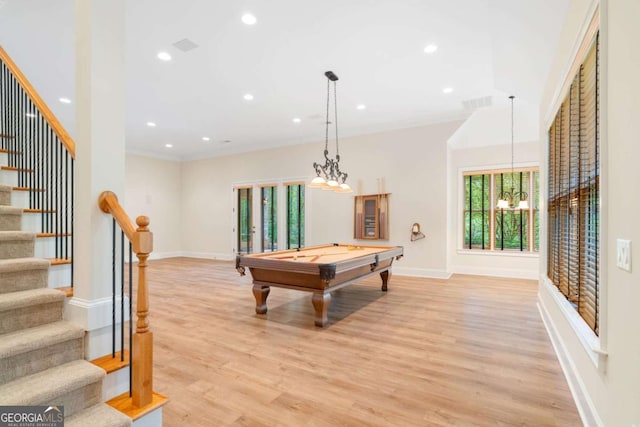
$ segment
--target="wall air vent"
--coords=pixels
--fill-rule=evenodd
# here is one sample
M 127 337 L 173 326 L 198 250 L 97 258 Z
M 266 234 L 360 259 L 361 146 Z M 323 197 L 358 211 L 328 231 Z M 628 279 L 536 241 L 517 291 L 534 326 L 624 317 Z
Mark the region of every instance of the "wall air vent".
M 479 108 L 492 106 L 492 96 L 484 96 L 486 97 L 481 97 L 462 101 L 463 106 L 465 110 L 470 111 L 474 111 Z
M 184 52 L 187 52 L 192 50 L 198 47 L 198 45 L 192 41 L 186 38 L 173 43 L 173 44 L 176 48 Z

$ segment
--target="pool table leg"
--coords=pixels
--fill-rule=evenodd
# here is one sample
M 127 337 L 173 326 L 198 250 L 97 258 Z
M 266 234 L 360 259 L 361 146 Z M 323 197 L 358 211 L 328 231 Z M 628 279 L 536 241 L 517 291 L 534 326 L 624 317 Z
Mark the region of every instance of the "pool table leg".
M 312 297 L 312 303 L 314 307 L 315 311 L 315 316 L 314 321 L 316 326 L 320 327 L 324 327 L 328 322 L 328 318 L 327 314 L 329 305 L 331 300 L 331 294 L 327 292 L 323 294 L 314 293 Z
M 388 280 L 390 276 L 390 271 L 388 270 L 386 270 L 380 273 L 380 274 L 382 281 L 382 285 L 381 290 L 385 292 L 387 291 L 387 286 Z
M 270 291 L 270 287 L 261 285 L 253 285 L 253 292 L 256 302 L 256 310 L 255 308 L 257 314 L 265 314 L 267 311 L 267 305 L 266 303 L 268 295 Z

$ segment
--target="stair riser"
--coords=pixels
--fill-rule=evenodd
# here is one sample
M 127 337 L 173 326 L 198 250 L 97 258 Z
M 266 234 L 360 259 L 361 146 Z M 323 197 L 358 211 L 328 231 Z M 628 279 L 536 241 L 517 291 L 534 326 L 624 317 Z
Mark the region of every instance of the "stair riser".
M 34 240 L 17 240 L 13 241 L 5 240 L 0 243 L 0 259 L 30 258 L 34 256 Z
M 70 286 L 71 284 L 71 265 L 67 264 L 58 265 L 50 266 L 48 276 L 48 286 L 51 288 L 56 288 Z
M 39 304 L 0 312 L 0 334 L 11 332 L 61 320 L 62 319 L 64 300 L 53 303 Z
M 129 390 L 129 366 L 123 368 L 107 374 L 107 375 L 103 381 L 102 394 L 103 401 L 107 401 Z
M 83 338 L 77 338 L 34 350 L 29 352 L 16 355 L 4 359 L 0 359 L 0 384 L 6 383 L 20 377 L 33 374 L 51 368 L 56 367 L 68 362 L 79 359 L 83 357 Z
M 0 184 L 7 185 L 11 186 L 12 187 L 18 186 L 18 172 L 16 171 L 0 170 Z
M 11 198 L 10 202 L 12 206 L 21 208 L 26 209 L 24 208 L 29 208 L 29 192 L 25 191 L 15 191 L 15 190 L 11 192 Z
M 46 288 L 48 281 L 49 273 L 47 270 L 37 269 L 32 270 L 25 270 L 0 274 L 0 293 L 4 293 L 20 291 L 31 289 Z
M 20 231 L 22 223 L 22 215 L 0 214 L 0 231 Z
M 22 231 L 37 233 L 42 232 L 42 222 L 40 214 L 32 213 L 24 213 L 22 216 Z
M 35 242 L 34 257 L 39 258 L 51 259 L 54 258 L 70 258 L 71 252 L 70 241 L 70 237 L 62 237 L 58 239 L 51 237 L 43 237 L 39 238 L 36 238 Z M 67 252 L 64 252 L 65 244 Z M 56 239 L 59 242 L 56 244 Z

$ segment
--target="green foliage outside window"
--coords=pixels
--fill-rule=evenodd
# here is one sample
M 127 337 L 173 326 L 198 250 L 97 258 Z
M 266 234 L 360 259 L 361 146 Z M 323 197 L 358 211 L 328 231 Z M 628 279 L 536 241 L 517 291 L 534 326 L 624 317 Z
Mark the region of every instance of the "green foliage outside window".
M 514 171 L 514 173 L 497 173 L 483 172 L 463 176 L 465 193 L 463 210 L 464 234 L 463 244 L 465 249 L 508 250 L 529 251 L 530 239 L 533 239 L 533 250 L 537 251 L 539 247 L 539 171 Z M 512 209 L 496 209 L 498 197 L 502 192 L 515 192 L 528 192 L 529 209 L 524 210 Z M 530 232 L 530 215 L 533 215 L 534 229 Z M 533 177 L 533 195 L 530 182 Z M 493 233 L 491 231 L 493 219 Z

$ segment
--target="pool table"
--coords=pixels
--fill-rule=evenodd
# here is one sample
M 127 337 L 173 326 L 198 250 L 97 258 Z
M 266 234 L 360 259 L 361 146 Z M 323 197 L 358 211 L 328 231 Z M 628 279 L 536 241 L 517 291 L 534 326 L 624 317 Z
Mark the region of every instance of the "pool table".
M 334 243 L 325 245 L 266 253 L 240 255 L 236 256 L 236 269 L 241 275 L 245 275 L 245 270 L 248 266 L 253 278 L 253 292 L 256 302 L 256 313 L 264 314 L 268 311 L 266 302 L 271 286 L 312 292 L 312 303 L 315 310 L 315 326 L 324 327 L 328 321 L 327 314 L 332 292 L 373 274 L 379 273 L 382 280 L 382 291 L 387 291 L 390 269 L 394 259 L 399 260 L 403 255 L 403 248 L 399 246 L 350 245 Z

